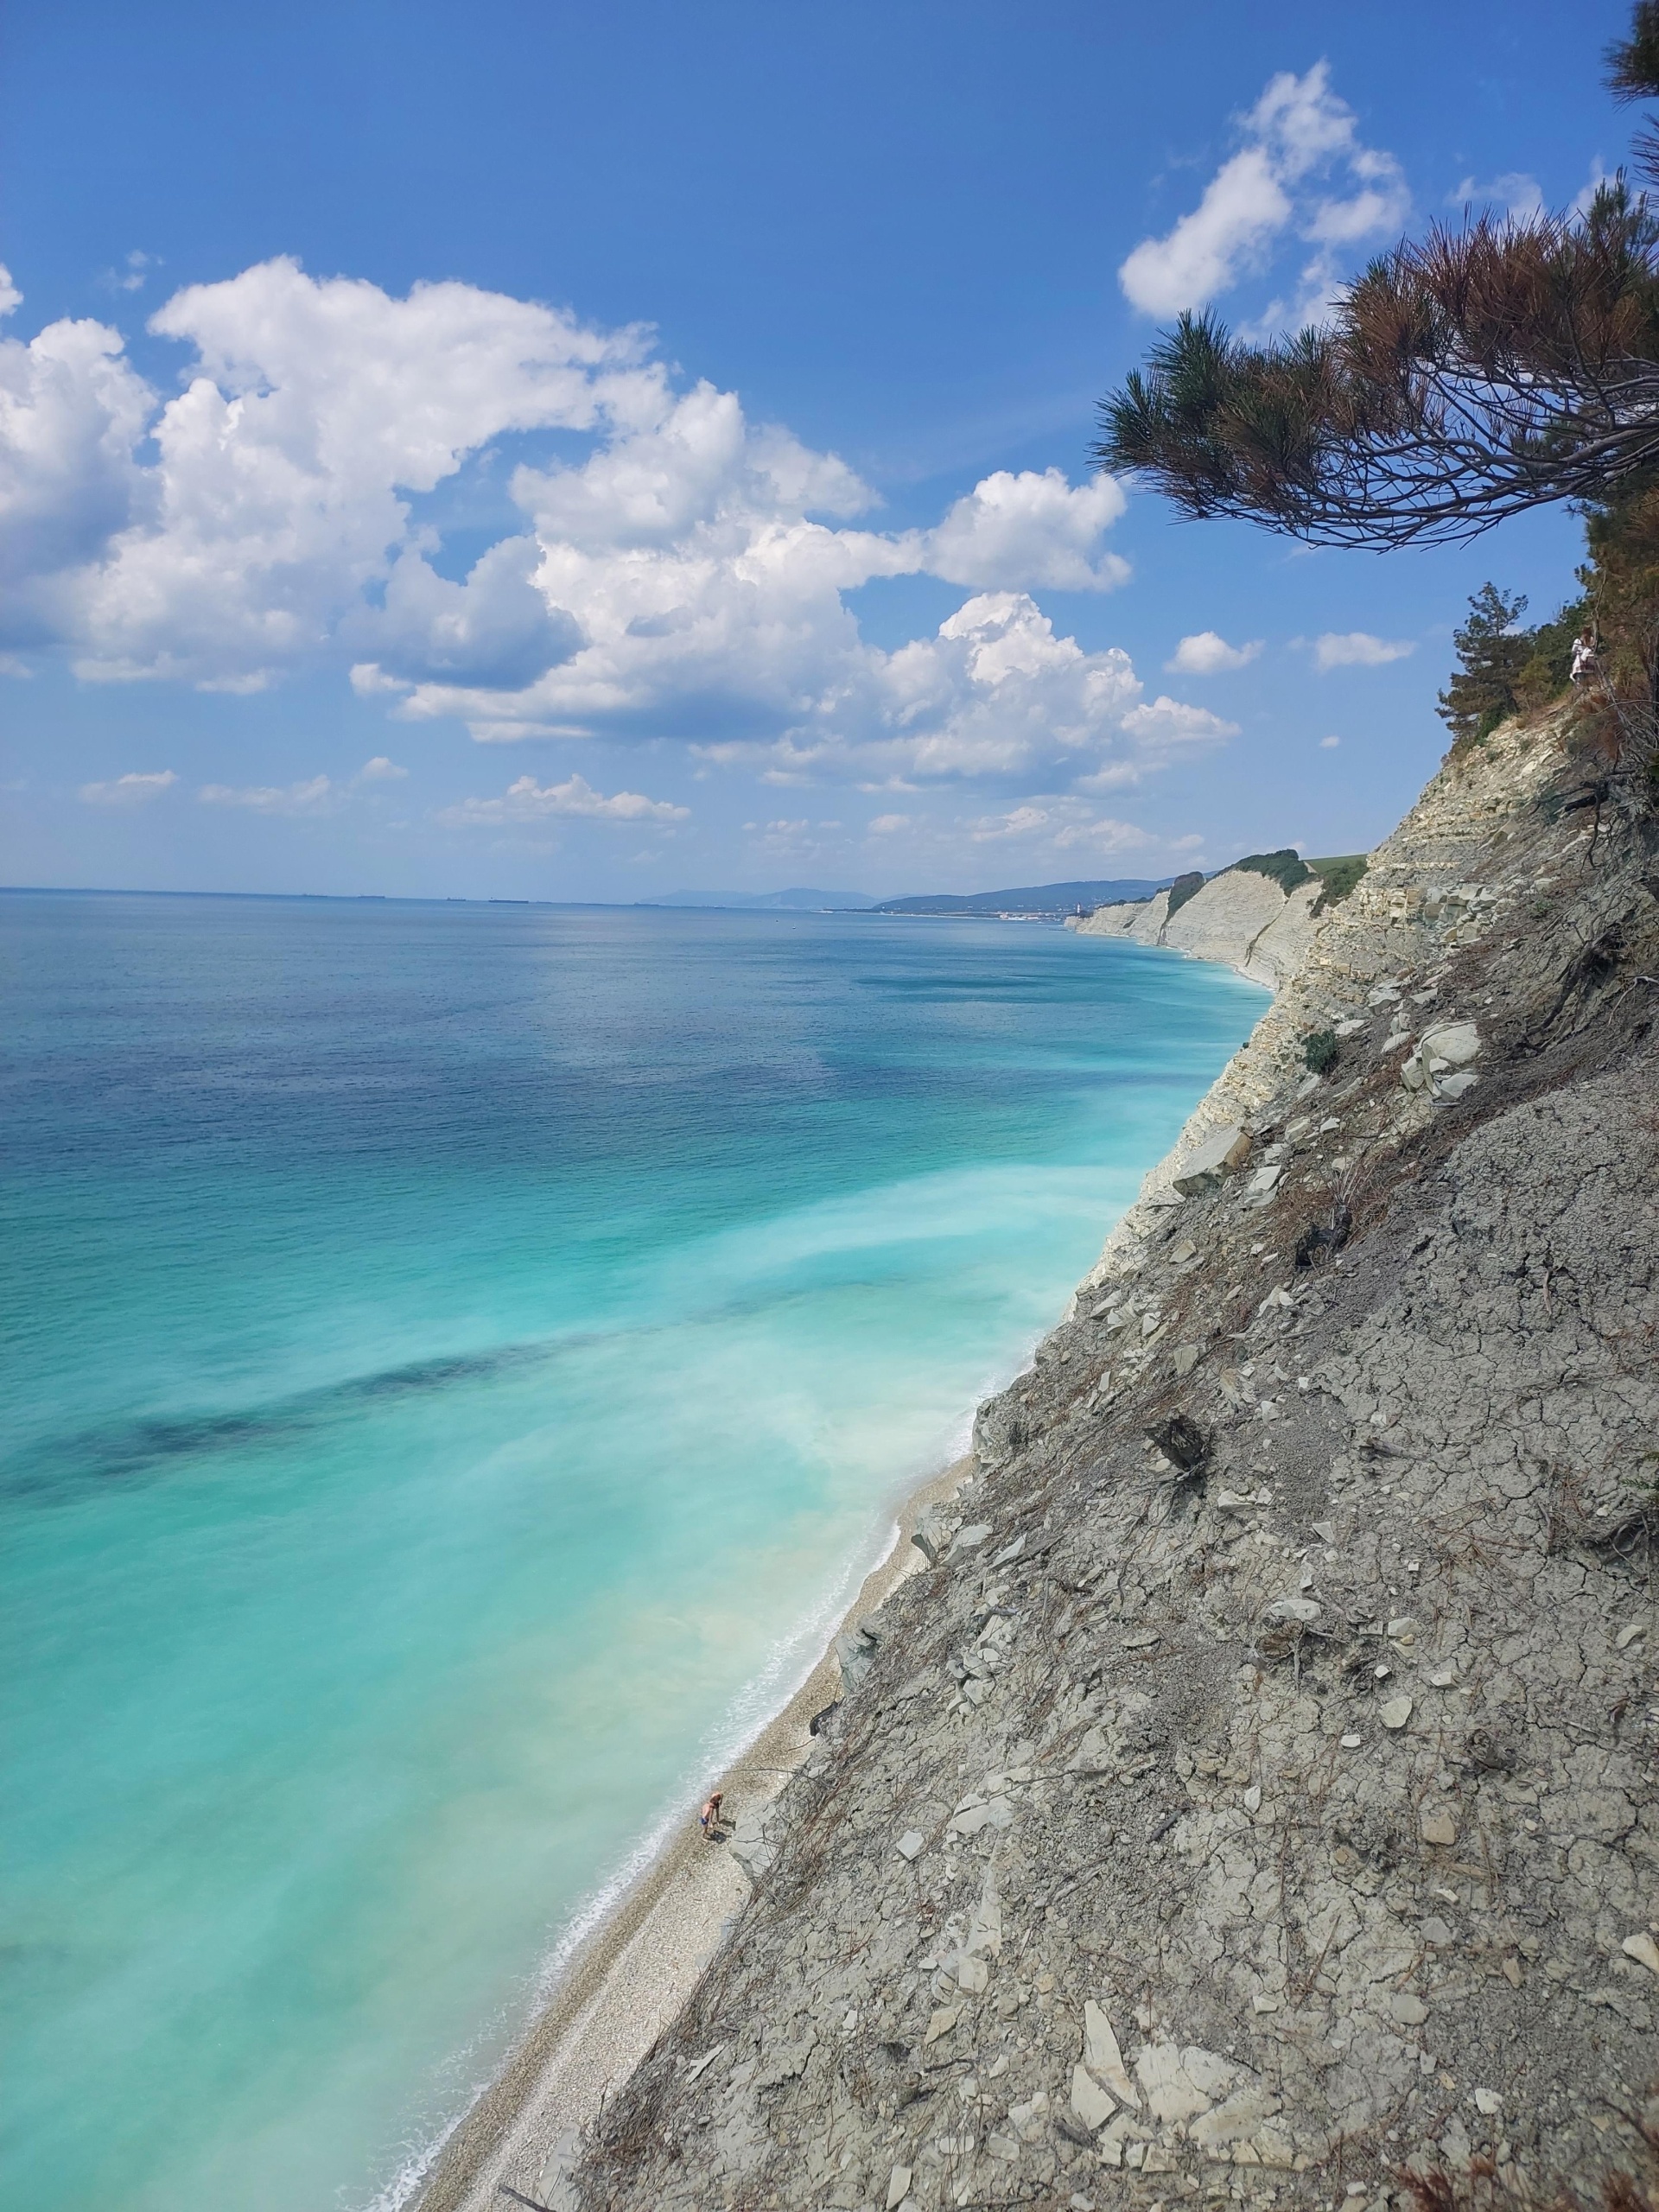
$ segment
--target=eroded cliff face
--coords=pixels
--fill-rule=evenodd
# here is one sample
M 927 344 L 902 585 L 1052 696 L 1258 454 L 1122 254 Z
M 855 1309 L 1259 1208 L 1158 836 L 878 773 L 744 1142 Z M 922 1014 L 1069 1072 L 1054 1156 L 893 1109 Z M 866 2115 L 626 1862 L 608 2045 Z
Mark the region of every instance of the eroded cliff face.
M 1631 2121 L 1659 2069 L 1650 1547 L 1659 1527 L 1659 880 L 1649 831 L 1571 807 L 1585 781 L 1549 727 L 1502 733 L 1466 767 L 1439 777 L 1349 899 L 1321 919 L 1302 963 L 1133 1209 L 1030 1371 L 980 1414 L 976 1475 L 924 1533 L 935 1560 L 887 1600 L 841 1706 L 772 1819 L 776 1857 L 688 2007 L 604 2116 L 575 2171 L 543 2177 L 560 2208 L 874 2207 L 1401 2203 L 1405 2170 L 1445 2169 L 1463 2201 L 1522 2202 L 1638 2157 Z M 1327 1028 L 1342 1040 L 1335 1070 L 1309 1077 L 1302 1042 Z
M 1298 970 L 1314 934 L 1314 912 L 1325 887 L 1313 882 L 1287 895 L 1275 880 L 1250 870 L 1232 868 L 1215 876 L 1169 916 L 1169 893 L 1160 893 L 1147 902 L 1103 907 L 1066 925 L 1084 936 L 1122 937 L 1137 943 L 1169 948 L 1195 957 L 1223 963 L 1275 990 Z

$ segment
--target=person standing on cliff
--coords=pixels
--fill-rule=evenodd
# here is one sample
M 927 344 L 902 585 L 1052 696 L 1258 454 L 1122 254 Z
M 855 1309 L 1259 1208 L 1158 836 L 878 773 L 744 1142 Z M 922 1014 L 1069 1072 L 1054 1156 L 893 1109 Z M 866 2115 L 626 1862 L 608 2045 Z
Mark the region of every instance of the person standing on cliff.
M 1594 680 L 1598 673 L 1598 645 L 1593 626 L 1587 624 L 1573 643 L 1570 669 L 1570 681 L 1576 689 L 1581 690 Z

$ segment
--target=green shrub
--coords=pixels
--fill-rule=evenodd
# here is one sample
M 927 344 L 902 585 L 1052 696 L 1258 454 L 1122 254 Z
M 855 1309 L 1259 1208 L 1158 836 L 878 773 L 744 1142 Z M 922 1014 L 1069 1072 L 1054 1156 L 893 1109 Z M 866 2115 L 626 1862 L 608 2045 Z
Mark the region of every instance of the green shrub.
M 1206 880 L 1202 871 L 1192 871 L 1177 878 L 1171 887 L 1166 918 L 1170 918 L 1203 887 Z
M 1317 915 L 1345 899 L 1366 874 L 1369 855 L 1360 854 L 1311 860 L 1307 864 L 1312 873 L 1322 879 L 1323 888 L 1313 911 Z
M 1313 872 L 1292 847 L 1270 852 L 1246 855 L 1234 864 L 1236 870 L 1254 872 L 1277 882 L 1287 895 L 1311 880 Z
M 1325 1075 L 1335 1066 L 1340 1056 L 1339 1044 L 1333 1030 L 1328 1029 L 1308 1034 L 1304 1042 L 1303 1053 L 1305 1063 L 1310 1071 L 1317 1075 Z

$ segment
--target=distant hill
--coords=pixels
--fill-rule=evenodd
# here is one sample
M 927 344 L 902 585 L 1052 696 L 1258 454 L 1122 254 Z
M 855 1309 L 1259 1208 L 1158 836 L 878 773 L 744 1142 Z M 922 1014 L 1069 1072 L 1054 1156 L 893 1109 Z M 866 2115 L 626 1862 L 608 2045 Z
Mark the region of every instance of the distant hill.
M 971 893 L 908 896 L 874 904 L 874 911 L 881 913 L 929 916 L 995 915 L 1005 912 L 1061 917 L 1075 912 L 1116 903 L 1146 900 L 1167 886 L 1169 878 L 1156 880 L 1127 880 L 1072 881 Z
M 798 887 L 765 893 L 749 893 L 736 892 L 680 890 L 635 903 L 639 906 L 744 911 L 814 910 L 831 909 L 864 911 L 874 907 L 877 902 L 867 893 Z

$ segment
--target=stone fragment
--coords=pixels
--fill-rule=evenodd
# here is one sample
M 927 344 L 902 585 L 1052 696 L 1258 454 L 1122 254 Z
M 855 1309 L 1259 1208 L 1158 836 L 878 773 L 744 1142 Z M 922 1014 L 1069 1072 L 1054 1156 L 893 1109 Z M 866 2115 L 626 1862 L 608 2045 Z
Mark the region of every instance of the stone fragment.
M 1174 1189 L 1184 1196 L 1198 1196 L 1218 1185 L 1224 1175 L 1238 1167 L 1249 1155 L 1251 1140 L 1241 1127 L 1231 1125 L 1217 1131 L 1198 1145 L 1173 1179 Z
M 924 1847 L 925 1840 L 922 1832 L 912 1829 L 907 1831 L 899 1839 L 895 1847 L 899 1853 L 908 1861 L 914 1861 Z
M 1452 1686 L 1456 1680 L 1455 1669 L 1446 1667 L 1432 1671 L 1427 1677 L 1430 1685 L 1438 1688 L 1446 1688 Z
M 1262 2166 L 1290 2171 L 1296 2163 L 1294 2145 L 1287 2136 L 1269 2127 L 1265 2127 L 1251 2140 Z
M 1174 2044 L 1160 2042 L 1144 2046 L 1135 2056 L 1135 2071 L 1154 2119 L 1166 2125 L 1187 2120 L 1209 2109 L 1211 2101 L 1192 2081 L 1183 2062 L 1183 2053 Z
M 912 2178 L 912 2169 L 908 2166 L 894 2166 L 891 2171 L 886 2201 L 886 2212 L 897 2212 L 897 2209 L 909 2193 Z
M 1173 1264 L 1182 1264 L 1196 1256 L 1198 1247 L 1191 1238 L 1182 1238 L 1172 1249 L 1168 1256 Z
M 987 2135 L 986 2148 L 988 2156 L 1009 2162 L 1016 2160 L 1020 2153 L 1018 2141 L 1013 2137 L 993 2131 Z
M 1452 1814 L 1443 1811 L 1423 1813 L 1420 1821 L 1420 1832 L 1424 1841 L 1431 1846 L 1448 1847 L 1455 1843 L 1458 1832 L 1457 1823 Z
M 1013 1806 L 1006 1796 L 997 1796 L 987 1801 L 969 1804 L 954 1815 L 949 1825 L 949 1833 L 967 1837 L 974 1836 L 987 1826 L 1003 1831 L 1013 1826 Z
M 1388 1700 L 1379 1709 L 1379 1718 L 1383 1726 L 1391 1731 L 1402 1730 L 1409 1721 L 1414 1707 L 1411 1697 L 1402 1695 Z
M 1230 1489 L 1224 1488 L 1216 1493 L 1211 1502 L 1217 1510 L 1230 1513 L 1243 1513 L 1255 1510 L 1255 1502 L 1252 1497 L 1240 1494 Z
M 982 1958 L 963 1955 L 957 1960 L 957 1980 L 959 1987 L 967 1994 L 982 1994 L 988 1987 L 989 1976 L 988 1966 Z
M 1646 1636 L 1647 1629 L 1645 1622 L 1632 1622 L 1620 1630 L 1617 1637 L 1617 1648 L 1621 1650 L 1627 1649 L 1633 1642 Z
M 1084 1776 L 1109 1774 L 1116 1770 L 1106 1737 L 1098 1727 L 1090 1727 L 1085 1732 L 1067 1765 L 1066 1772 Z
M 1452 1944 L 1456 1939 L 1452 1930 L 1443 1919 L 1437 1916 L 1432 1916 L 1421 1922 L 1421 1933 L 1425 1942 L 1436 1948 L 1444 1948 Z
M 1077 2063 L 1073 2068 L 1070 2100 L 1071 2110 L 1091 2134 L 1103 2126 L 1116 2109 L 1116 2101 L 1096 2080 L 1084 2064 Z
M 1276 1163 L 1264 1166 L 1255 1172 L 1247 1187 L 1252 1196 L 1265 1196 L 1272 1192 L 1283 1173 L 1282 1165 Z
M 1659 1976 L 1659 1945 L 1650 1933 L 1644 1930 L 1634 1933 L 1622 1940 L 1621 1949 L 1623 1953 L 1644 1967 L 1656 1976 Z
M 1021 2140 L 1030 2142 L 1039 2140 L 1044 2133 L 1044 2123 L 1050 2110 L 1050 2101 L 1046 2092 L 1039 2090 L 1028 2100 L 1010 2107 L 1008 2119 Z M 1006 2056 L 998 2063 L 1006 2069 Z
M 1464 1095 L 1478 1083 L 1478 1077 L 1473 1071 L 1465 1069 L 1453 1071 L 1438 1078 L 1436 1088 L 1438 1096 L 1443 1099 L 1455 1099 Z
M 1280 2109 L 1279 2100 L 1263 2086 L 1253 2084 L 1238 2090 L 1215 2108 L 1194 2120 L 1190 2129 L 1192 2139 L 1202 2151 L 1224 2149 L 1255 2134 L 1264 2121 L 1273 2117 Z
M 1340 1744 L 1342 1748 L 1349 1750 L 1357 1749 L 1362 1745 L 1363 1738 L 1359 1733 L 1350 1732 L 1341 1736 Z
M 942 1518 L 937 1508 L 930 1505 L 919 1515 L 912 1538 L 912 1544 L 922 1552 L 929 1565 L 936 1564 L 947 1548 L 949 1541 Z
M 1121 2049 L 1106 2012 L 1091 1999 L 1084 2006 L 1084 2058 L 1089 2069 L 1110 2088 L 1119 2102 L 1132 2109 L 1139 2107 L 1140 2099 L 1124 2064 Z
M 1258 1783 L 1250 1785 L 1244 1792 L 1243 1797 L 1243 1808 L 1249 1813 L 1253 1815 L 1259 1811 L 1262 1800 L 1262 1785 Z
M 1199 1356 L 1199 1346 L 1188 1343 L 1177 1347 L 1173 1354 L 1172 1365 L 1177 1377 L 1183 1380 L 1192 1372 Z
M 1322 1617 L 1323 1607 L 1315 1601 L 1299 1596 L 1286 1596 L 1274 1600 L 1267 1609 L 1268 1617 L 1309 1625 L 1318 1622 Z
M 838 1633 L 833 1643 L 844 1688 L 849 1690 L 856 1688 L 870 1672 L 879 1643 L 879 1633 L 866 1621 Z
M 1390 1619 L 1387 1624 L 1386 1633 L 1390 1639 L 1399 1639 L 1414 1634 L 1417 1626 L 1415 1617 L 1400 1616 Z
M 1496 2116 L 1502 2109 L 1502 2098 L 1496 2093 L 1485 2088 L 1477 2088 L 1473 2093 L 1474 2101 L 1478 2112 L 1487 2117 Z
M 1457 1068 L 1476 1059 L 1481 1049 L 1478 1027 L 1472 1020 L 1435 1025 L 1424 1032 L 1419 1040 L 1418 1052 L 1427 1061 L 1437 1058 Z
M 992 1533 L 991 1523 L 976 1523 L 963 1527 L 958 1532 L 952 1548 L 953 1551 L 963 1551 L 977 1548 L 982 1545 Z
M 931 2044 L 950 2032 L 956 2025 L 963 2008 L 961 2000 L 936 2008 L 931 2014 L 924 2037 L 924 2044 Z
M 1402 2025 L 1414 2026 L 1421 2024 L 1427 2019 L 1427 2009 L 1420 1997 L 1408 1991 L 1395 1991 L 1389 1999 L 1389 2009 L 1394 2019 Z

